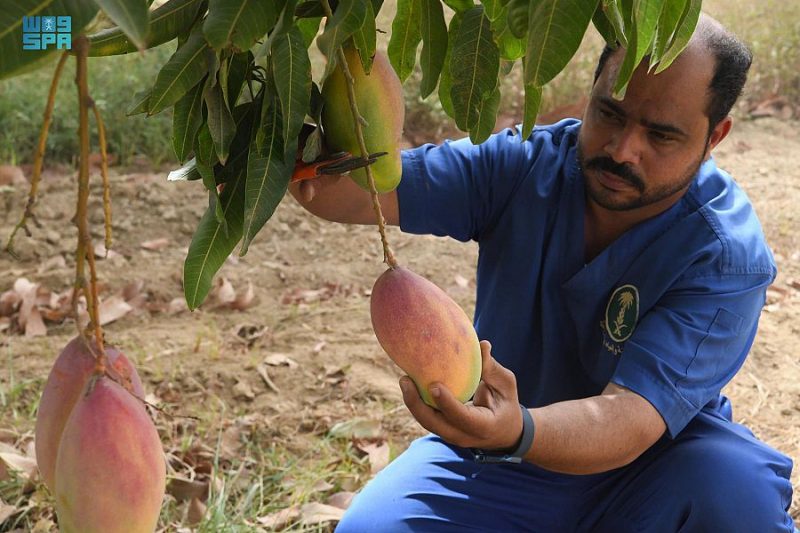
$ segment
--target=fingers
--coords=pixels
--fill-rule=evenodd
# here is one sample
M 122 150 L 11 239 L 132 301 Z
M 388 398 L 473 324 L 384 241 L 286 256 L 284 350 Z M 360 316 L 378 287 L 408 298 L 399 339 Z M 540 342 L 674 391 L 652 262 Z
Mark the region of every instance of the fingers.
M 315 187 L 313 181 L 304 181 L 299 184 L 299 189 L 300 195 L 303 201 L 307 203 L 312 201 L 315 195 Z
M 513 391 L 513 397 L 516 398 L 516 379 L 512 371 L 504 367 L 491 356 L 491 343 L 485 340 L 480 342 L 482 361 L 482 369 L 481 380 L 490 388 L 506 397 L 510 397 L 509 393 Z
M 437 414 L 436 410 L 426 404 L 422 399 L 415 384 L 409 377 L 405 376 L 400 379 L 400 385 L 404 402 L 414 417 L 425 429 L 438 434 L 439 425 L 437 419 Z

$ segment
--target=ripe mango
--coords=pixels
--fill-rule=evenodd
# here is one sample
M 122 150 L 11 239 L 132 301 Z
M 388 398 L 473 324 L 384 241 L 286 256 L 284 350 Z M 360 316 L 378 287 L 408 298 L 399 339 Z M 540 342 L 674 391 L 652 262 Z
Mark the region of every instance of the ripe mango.
M 70 341 L 58 356 L 50 372 L 40 400 L 35 427 L 35 448 L 37 461 L 42 479 L 51 492 L 55 490 L 55 470 L 58 448 L 64 427 L 71 412 L 94 369 L 95 359 L 84 339 L 77 337 Z M 134 367 L 124 355 L 114 348 L 106 345 L 106 353 L 109 364 L 122 376 L 130 380 L 134 392 L 138 397 L 144 398 L 142 383 Z
M 442 289 L 423 277 L 404 267 L 395 267 L 387 270 L 375 282 L 371 295 L 370 309 L 373 328 L 380 344 L 394 362 L 411 377 L 424 401 L 429 405 L 437 407 L 428 390 L 432 382 L 442 382 L 460 401 L 465 402 L 471 398 L 479 383 L 482 365 L 479 340 L 470 320 L 461 308 Z
M 379 51 L 375 55 L 369 76 L 364 71 L 357 50 L 351 46 L 344 49 L 349 70 L 354 78 L 355 96 L 359 112 L 368 125 L 362 128 L 368 153 L 389 152 L 370 165 L 378 192 L 384 193 L 396 189 L 401 177 L 400 143 L 403 129 L 405 110 L 401 83 L 385 54 Z M 341 66 L 337 66 L 326 79 L 321 90 L 323 105 L 321 122 L 327 147 L 331 152 L 346 151 L 360 157 L 361 152 L 355 132 L 355 127 L 348 97 L 346 79 Z M 363 168 L 351 172 L 350 177 L 361 187 L 369 192 L 368 178 Z
M 165 491 L 166 465 L 158 433 L 144 406 L 120 385 L 105 376 L 90 380 L 70 415 L 63 432 L 57 458 L 55 481 L 55 498 L 60 530 L 65 533 L 152 533 L 156 527 Z

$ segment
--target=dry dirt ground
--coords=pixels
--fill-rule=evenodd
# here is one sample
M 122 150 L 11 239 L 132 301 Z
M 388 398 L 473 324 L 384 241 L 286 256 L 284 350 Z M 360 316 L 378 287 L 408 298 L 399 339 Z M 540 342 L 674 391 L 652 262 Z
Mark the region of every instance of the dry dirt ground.
M 135 362 L 153 400 L 178 413 L 199 417 L 199 421 L 169 421 L 159 414 L 159 427 L 168 450 L 189 439 L 193 428 L 204 428 L 205 447 L 213 449 L 218 430 L 234 450 L 255 438 L 263 448 L 275 445 L 297 458 L 314 451 L 323 435 L 336 423 L 362 417 L 379 425 L 395 456 L 421 430 L 403 407 L 397 384 L 398 370 L 381 350 L 371 330 L 368 307 L 370 287 L 384 269 L 378 235 L 374 228 L 333 225 L 311 217 L 287 197 L 244 258 L 231 258 L 220 273 L 240 295 L 251 282 L 255 300 L 244 310 L 206 305 L 191 314 L 174 301 L 182 296 L 181 279 L 183 260 L 194 229 L 206 206 L 206 197 L 199 183 L 168 183 L 162 169 L 112 169 L 116 256 L 97 261 L 105 299 L 134 282 L 142 282 L 132 311 L 104 328 L 109 341 L 119 347 Z M 740 122 L 716 153 L 719 163 L 736 177 L 754 201 L 781 270 L 761 319 L 760 331 L 747 362 L 726 391 L 733 399 L 735 419 L 750 426 L 759 437 L 797 461 L 800 457 L 800 225 L 800 174 L 795 163 L 800 150 L 799 123 L 768 118 Z M 0 293 L 10 289 L 21 276 L 59 294 L 69 289 L 73 275 L 75 231 L 71 223 L 75 199 L 74 172 L 67 170 L 45 172 L 38 212 L 42 228 L 18 239 L 19 261 L 0 254 Z M 14 407 L 35 405 L 32 395 L 39 390 L 58 351 L 76 332 L 72 320 L 48 324 L 47 336 L 27 338 L 6 327 L 0 334 L 0 390 L 3 394 L 0 428 L 6 442 L 23 449 L 32 436 L 33 414 Z M 401 262 L 440 285 L 471 314 L 474 303 L 474 268 L 477 246 L 431 237 L 408 236 L 392 228 L 388 237 Z M 7 186 L 0 197 L 0 234 L 4 244 L 25 203 L 26 185 Z M 93 226 L 100 232 L 99 194 L 94 189 Z M 800 513 L 797 496 L 791 510 L 796 519 Z M 800 473 L 796 467 L 792 481 L 797 489 Z M 140 244 L 156 240 L 149 251 Z

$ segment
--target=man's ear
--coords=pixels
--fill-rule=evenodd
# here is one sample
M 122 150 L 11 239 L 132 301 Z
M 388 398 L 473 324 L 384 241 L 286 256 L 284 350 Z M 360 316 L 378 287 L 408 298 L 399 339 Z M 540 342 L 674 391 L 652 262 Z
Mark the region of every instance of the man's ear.
M 733 120 L 730 114 L 720 121 L 711 132 L 709 136 L 705 160 L 709 158 L 713 150 L 729 133 L 732 127 Z

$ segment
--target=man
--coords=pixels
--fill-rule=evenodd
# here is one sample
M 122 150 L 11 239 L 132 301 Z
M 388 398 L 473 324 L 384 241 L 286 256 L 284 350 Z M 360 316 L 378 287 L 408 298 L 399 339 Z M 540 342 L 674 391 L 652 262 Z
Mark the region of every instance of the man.
M 569 120 L 538 129 L 523 143 L 515 130 L 505 130 L 477 147 L 465 140 L 416 148 L 403 153 L 403 178 L 397 191 L 380 197 L 385 219 L 408 232 L 441 235 L 479 242 L 475 323 L 483 351 L 483 378 L 472 404 L 461 405 L 442 384 L 430 387 L 441 410 L 425 406 L 408 377 L 401 378 L 404 400 L 414 417 L 433 434 L 416 441 L 362 490 L 338 527 L 343 532 L 447 531 L 748 532 L 792 531 L 790 460 L 756 439 L 746 428 L 731 421 L 731 407 L 720 391 L 739 369 L 753 341 L 766 289 L 776 274 L 774 261 L 747 196 L 711 159 L 711 152 L 731 130 L 729 111 L 741 91 L 752 58 L 746 48 L 715 21 L 704 15 L 686 51 L 663 73 L 651 76 L 643 65 L 637 69 L 621 102 L 611 97 L 612 87 L 624 53 L 607 49 L 602 55 L 583 122 Z M 349 223 L 375 223 L 369 197 L 348 179 L 324 179 L 292 186 L 292 194 L 311 212 L 330 220 Z

